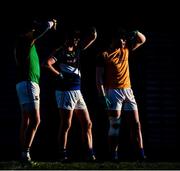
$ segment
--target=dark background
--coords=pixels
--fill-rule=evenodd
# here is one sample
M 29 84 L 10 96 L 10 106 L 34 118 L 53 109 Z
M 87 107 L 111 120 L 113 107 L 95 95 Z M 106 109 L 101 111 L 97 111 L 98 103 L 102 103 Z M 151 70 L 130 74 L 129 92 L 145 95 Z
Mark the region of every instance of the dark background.
M 98 33 L 98 37 L 96 43 L 89 49 L 83 55 L 81 68 L 82 72 L 82 91 L 86 100 L 93 123 L 93 131 L 95 151 L 100 159 L 103 159 L 104 153 L 107 149 L 106 135 L 107 129 L 107 118 L 100 106 L 97 105 L 97 97 L 95 79 L 95 58 L 98 51 L 105 42 L 104 36 L 108 35 L 110 29 L 121 26 L 131 30 L 138 29 L 146 35 L 147 39 L 146 43 L 133 54 L 133 58 L 130 59 L 130 65 L 132 86 L 138 103 L 143 133 L 145 150 L 150 160 L 164 160 L 168 161 L 173 160 L 179 161 L 179 145 L 180 141 L 179 134 L 179 99 L 180 83 L 178 75 L 179 71 L 178 63 L 179 53 L 179 45 L 178 12 L 177 5 L 174 1 L 168 2 L 144 1 L 125 2 L 117 1 L 98 2 L 96 1 L 64 1 L 52 1 L 40 2 L 42 1 L 5 2 L 1 7 L 1 62 L 0 113 L 0 160 L 7 160 L 17 159 L 19 147 L 18 140 L 18 134 L 20 123 L 20 111 L 15 89 L 15 64 L 13 56 L 13 41 L 16 33 L 20 26 L 32 19 L 48 20 L 54 17 L 58 19 L 58 38 L 53 31 L 44 37 L 38 48 L 41 60 L 45 59 L 51 50 L 58 45 L 65 30 L 73 26 L 85 29 L 91 26 L 96 26 Z M 33 158 L 40 159 L 53 159 L 56 146 L 56 138 L 58 127 L 58 116 L 53 91 L 53 84 L 46 71 L 42 68 L 41 87 L 41 123 L 32 147 Z M 70 134 L 70 146 L 76 154 L 81 145 L 80 136 L 80 129 L 75 119 Z

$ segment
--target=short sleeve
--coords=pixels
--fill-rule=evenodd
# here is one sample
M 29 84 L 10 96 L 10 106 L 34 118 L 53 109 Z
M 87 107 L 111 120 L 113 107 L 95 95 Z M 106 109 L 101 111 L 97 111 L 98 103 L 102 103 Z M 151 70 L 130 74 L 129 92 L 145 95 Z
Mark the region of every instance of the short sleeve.
M 59 61 L 62 55 L 63 48 L 61 47 L 59 48 L 57 48 L 52 54 L 52 56 L 56 62 Z
M 105 57 L 107 56 L 107 52 L 102 52 L 98 54 L 96 58 L 96 66 L 99 67 L 103 67 L 105 64 Z

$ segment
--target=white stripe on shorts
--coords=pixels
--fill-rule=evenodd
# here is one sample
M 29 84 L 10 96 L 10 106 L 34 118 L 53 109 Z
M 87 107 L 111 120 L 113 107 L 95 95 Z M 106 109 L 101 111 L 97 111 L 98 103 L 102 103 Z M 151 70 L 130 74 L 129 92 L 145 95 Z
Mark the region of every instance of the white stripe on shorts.
M 63 91 L 56 90 L 55 95 L 56 96 L 56 100 L 58 108 L 61 108 L 69 110 L 78 109 L 86 109 L 87 107 L 82 95 L 81 91 L 79 90 Z
M 110 109 L 113 110 L 121 110 L 123 106 L 124 111 L 125 110 L 137 110 L 137 105 L 133 92 L 131 88 L 126 88 L 124 89 L 111 89 L 107 90 L 106 95 L 107 93 L 107 97 L 111 103 Z

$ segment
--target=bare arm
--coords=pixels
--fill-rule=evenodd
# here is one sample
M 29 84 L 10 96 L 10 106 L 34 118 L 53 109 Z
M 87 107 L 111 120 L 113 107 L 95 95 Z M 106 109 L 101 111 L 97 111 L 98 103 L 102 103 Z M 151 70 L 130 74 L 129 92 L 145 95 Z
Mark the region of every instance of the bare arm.
M 104 87 L 103 82 L 104 68 L 102 67 L 97 67 L 96 70 L 96 83 L 99 97 L 100 96 L 105 96 L 105 91 Z
M 93 30 L 90 36 L 85 40 L 84 41 L 82 47 L 83 45 L 83 50 L 85 50 L 96 40 L 97 36 L 97 32 L 95 28 L 93 28 Z
M 104 68 L 102 67 L 97 67 L 96 70 L 96 83 L 98 92 L 99 100 L 100 100 L 102 105 L 103 105 L 105 109 L 109 109 L 110 105 L 111 107 L 111 102 L 109 100 L 106 96 L 104 85 L 103 83 L 104 81 L 103 82 Z
M 52 66 L 56 63 L 56 61 L 53 56 L 50 56 L 45 62 L 43 65 L 43 67 L 45 67 L 51 71 L 53 73 L 55 73 L 53 74 L 57 76 L 61 73 L 56 69 L 54 69 L 56 68 Z
M 132 49 L 133 50 L 137 49 L 139 47 L 143 44 L 145 43 L 146 39 L 145 35 L 138 31 L 135 32 L 136 36 L 135 34 L 136 38 L 136 42 Z
M 44 31 L 39 34 L 38 36 L 33 39 L 32 44 L 36 43 L 34 42 L 36 41 L 46 34 L 49 30 L 53 28 L 56 29 L 56 27 L 57 23 L 55 19 L 51 20 L 53 21 L 48 21 L 47 27 L 46 27 Z

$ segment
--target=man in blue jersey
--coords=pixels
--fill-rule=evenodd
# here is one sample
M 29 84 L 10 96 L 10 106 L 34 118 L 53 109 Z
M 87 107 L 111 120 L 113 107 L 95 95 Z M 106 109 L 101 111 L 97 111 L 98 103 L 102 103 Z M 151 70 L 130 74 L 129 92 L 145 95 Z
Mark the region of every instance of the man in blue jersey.
M 40 74 L 40 66 L 38 54 L 36 48 L 36 43 L 46 32 L 52 28 L 55 28 L 56 24 L 56 20 L 52 20 L 45 24 L 45 28 L 41 31 L 33 24 L 29 27 L 23 27 L 21 33 L 17 36 L 14 52 L 16 62 L 17 72 L 17 78 L 16 89 L 19 102 L 21 108 L 22 116 L 20 132 L 21 154 L 21 161 L 24 163 L 31 163 L 30 150 L 35 135 L 38 127 L 40 123 L 40 90 L 39 86 Z
M 69 34 L 63 46 L 57 49 L 54 53 L 50 55 L 46 62 L 46 66 L 57 78 L 57 82 L 55 94 L 56 98 L 57 105 L 59 110 L 60 120 L 59 139 L 58 137 L 60 154 L 61 154 L 60 159 L 62 161 L 68 161 L 69 157 L 67 153 L 67 140 L 69 130 L 71 126 L 73 114 L 75 114 L 79 119 L 81 123 L 82 129 L 82 135 L 87 142 L 88 149 L 87 150 L 87 160 L 94 161 L 95 157 L 93 150 L 92 128 L 92 124 L 86 104 L 80 90 L 81 78 L 80 69 L 79 71 L 80 52 L 87 49 L 96 39 L 97 35 L 95 28 L 93 28 L 90 32 L 90 35 L 83 39 L 82 40 L 79 32 L 74 32 L 73 34 Z M 56 67 L 54 66 L 55 62 L 57 64 Z

